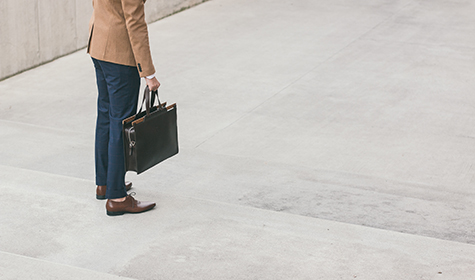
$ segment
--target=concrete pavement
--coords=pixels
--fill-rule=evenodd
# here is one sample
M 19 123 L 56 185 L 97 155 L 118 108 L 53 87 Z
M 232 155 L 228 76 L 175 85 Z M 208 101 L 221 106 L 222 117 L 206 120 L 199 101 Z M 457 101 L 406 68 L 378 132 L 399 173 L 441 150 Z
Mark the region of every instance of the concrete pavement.
M 161 100 L 178 103 L 180 154 L 141 175 L 127 174 L 127 179 L 133 181 L 137 199 L 157 201 L 157 208 L 141 215 L 105 216 L 104 202 L 94 199 L 93 147 L 96 93 L 92 63 L 83 50 L 0 82 L 0 188 L 0 278 L 7 279 L 99 279 L 129 278 L 134 279 L 472 279 L 475 274 L 475 168 L 474 57 L 475 5 L 468 1 L 348 1 L 323 1 L 213 0 L 150 25 L 151 46 L 161 86 Z

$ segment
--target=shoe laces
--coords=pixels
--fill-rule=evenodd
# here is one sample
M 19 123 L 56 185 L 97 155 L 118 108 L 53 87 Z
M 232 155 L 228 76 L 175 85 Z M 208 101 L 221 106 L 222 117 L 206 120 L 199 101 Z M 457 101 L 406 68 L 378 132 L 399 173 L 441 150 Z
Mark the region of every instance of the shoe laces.
M 138 203 L 138 202 L 133 196 L 137 195 L 136 194 L 135 192 L 131 192 L 128 196 L 132 199 L 132 203 L 133 207 L 136 207 Z

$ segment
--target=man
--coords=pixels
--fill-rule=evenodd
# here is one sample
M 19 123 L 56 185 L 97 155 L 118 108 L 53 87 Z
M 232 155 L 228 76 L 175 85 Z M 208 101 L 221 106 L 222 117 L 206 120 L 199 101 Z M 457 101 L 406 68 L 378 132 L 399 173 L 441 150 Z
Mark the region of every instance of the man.
M 95 140 L 96 196 L 99 200 L 107 197 L 106 212 L 109 216 L 121 215 L 125 213 L 139 213 L 152 209 L 156 204 L 152 202 L 141 202 L 134 199 L 131 195 L 127 195 L 127 190 L 131 188 L 131 183 L 125 184 L 125 169 L 123 149 L 122 120 L 136 113 L 141 77 L 145 78 L 146 85 L 153 91 L 158 89 L 160 85 L 155 76 L 155 70 L 151 56 L 147 26 L 145 21 L 144 8 L 145 0 L 93 0 L 93 13 L 90 23 L 89 41 L 87 51 L 92 58 L 95 68 L 98 93 L 96 133 Z

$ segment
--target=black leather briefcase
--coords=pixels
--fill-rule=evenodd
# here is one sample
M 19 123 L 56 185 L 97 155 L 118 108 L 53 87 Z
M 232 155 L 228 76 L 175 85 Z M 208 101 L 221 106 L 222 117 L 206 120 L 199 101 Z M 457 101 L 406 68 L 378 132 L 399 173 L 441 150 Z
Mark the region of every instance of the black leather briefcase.
M 164 103 L 160 103 L 157 91 L 151 92 L 146 86 L 140 111 L 135 115 L 123 120 L 123 131 L 125 164 L 126 171 L 135 171 L 139 174 L 161 162 L 177 154 L 178 150 L 177 115 L 177 108 L 176 103 L 168 106 Z M 145 103 L 146 110 L 143 112 L 143 103 Z M 155 98 L 159 104 L 154 105 Z

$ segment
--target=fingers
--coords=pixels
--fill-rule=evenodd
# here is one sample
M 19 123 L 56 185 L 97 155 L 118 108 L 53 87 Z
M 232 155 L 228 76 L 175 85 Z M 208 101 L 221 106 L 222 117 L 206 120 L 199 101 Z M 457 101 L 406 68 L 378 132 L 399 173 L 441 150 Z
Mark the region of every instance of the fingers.
M 157 89 L 160 87 L 160 83 L 157 82 L 157 83 L 152 86 L 151 89 L 153 91 L 159 90 Z
M 156 91 L 160 87 L 160 83 L 155 77 L 151 79 L 146 79 L 146 82 L 148 86 L 151 91 Z

